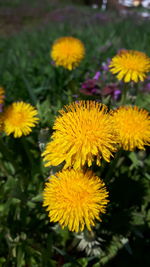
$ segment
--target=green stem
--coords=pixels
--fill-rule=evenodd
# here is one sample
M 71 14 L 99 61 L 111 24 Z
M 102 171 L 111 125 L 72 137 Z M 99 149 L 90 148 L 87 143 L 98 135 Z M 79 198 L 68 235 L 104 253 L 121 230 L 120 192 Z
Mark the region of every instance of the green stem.
M 121 99 L 120 104 L 121 105 L 125 105 L 126 103 L 127 93 L 127 89 L 128 85 L 125 83 L 124 82 L 124 86 Z

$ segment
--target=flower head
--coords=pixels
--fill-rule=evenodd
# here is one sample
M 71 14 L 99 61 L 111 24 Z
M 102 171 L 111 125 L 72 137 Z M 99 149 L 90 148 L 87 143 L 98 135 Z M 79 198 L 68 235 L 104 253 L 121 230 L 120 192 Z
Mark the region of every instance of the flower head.
M 51 50 L 51 56 L 57 66 L 61 66 L 69 70 L 71 70 L 78 66 L 80 62 L 84 57 L 85 53 L 85 49 L 83 44 L 79 39 L 72 37 L 62 37 L 57 40 L 54 43 Z
M 112 119 L 114 124 L 114 128 L 119 137 L 120 146 L 122 146 L 124 150 L 126 150 L 133 151 L 136 147 L 143 150 L 145 149 L 144 146 L 146 145 L 150 145 L 150 118 L 149 114 L 146 110 L 142 109 L 140 109 L 136 106 L 123 106 L 113 112 L 113 116 Z
M 150 71 L 150 58 L 146 56 L 146 54 L 142 52 L 131 50 L 124 50 L 112 58 L 112 61 L 111 61 L 109 66 L 110 70 L 113 74 L 117 74 L 118 81 L 119 80 L 124 80 L 124 82 L 128 82 L 132 81 L 137 82 L 140 80 L 140 81 L 144 81 L 148 72 Z
M 100 178 L 96 176 L 90 171 L 85 172 L 72 170 L 64 170 L 53 175 L 50 178 L 46 185 L 44 192 L 44 199 L 43 206 L 48 206 L 47 209 L 51 222 L 59 222 L 63 229 L 66 225 L 70 231 L 83 231 L 85 225 L 91 231 L 91 226 L 95 226 L 95 219 L 101 221 L 100 216 L 103 213 L 105 213 L 105 208 L 108 202 L 108 193 L 106 190 L 105 185 Z
M 52 165 L 56 166 L 65 161 L 66 163 L 64 167 L 66 168 L 71 166 L 75 169 L 80 169 L 86 162 L 90 167 L 95 158 L 98 165 L 100 165 L 101 158 L 103 158 L 109 162 L 112 155 L 112 152 L 116 151 L 116 137 L 112 129 L 112 125 L 109 119 L 109 115 L 107 112 L 107 107 L 104 105 L 94 101 L 78 101 L 80 102 L 75 102 L 70 105 L 65 107 L 65 110 L 60 110 L 60 115 L 56 120 L 53 128 L 55 131 L 52 136 L 52 141 L 48 143 L 44 152 L 43 153 L 44 159 L 46 162 L 45 166 L 49 166 Z
M 15 138 L 17 137 L 21 137 L 23 135 L 27 135 L 32 131 L 31 128 L 35 126 L 38 122 L 39 119 L 36 117 L 37 113 L 37 110 L 29 104 L 22 101 L 20 102 L 15 102 L 6 108 L 2 116 L 3 126 L 4 131 L 7 135 L 11 135 L 9 134 L 13 133 Z

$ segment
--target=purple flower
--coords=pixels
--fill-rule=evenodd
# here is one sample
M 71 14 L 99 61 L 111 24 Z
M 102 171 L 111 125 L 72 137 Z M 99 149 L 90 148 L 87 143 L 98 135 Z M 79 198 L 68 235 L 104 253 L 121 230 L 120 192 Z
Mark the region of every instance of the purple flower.
M 114 98 L 116 100 L 118 100 L 119 99 L 121 94 L 121 90 L 117 89 L 114 91 L 113 99 Z
M 96 72 L 95 76 L 93 78 L 94 80 L 98 80 L 101 75 L 101 72 L 99 71 L 97 72 Z
M 108 71 L 109 69 L 109 65 L 111 61 L 111 59 L 109 58 L 105 61 L 107 62 L 103 62 L 102 65 L 102 70 L 104 71 Z
M 90 79 L 86 81 L 82 84 L 80 91 L 82 93 L 86 95 L 95 95 L 100 94 L 99 86 L 97 85 L 96 80 L 97 79 Z
M 107 86 L 102 89 L 102 94 L 103 96 L 110 95 L 111 95 L 113 99 L 118 100 L 119 99 L 121 94 L 121 90 L 118 88 L 116 84 L 108 84 Z

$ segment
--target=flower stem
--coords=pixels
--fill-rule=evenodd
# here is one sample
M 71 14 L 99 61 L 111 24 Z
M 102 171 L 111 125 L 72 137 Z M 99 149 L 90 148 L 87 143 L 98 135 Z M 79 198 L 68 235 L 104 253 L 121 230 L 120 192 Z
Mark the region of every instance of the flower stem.
M 125 105 L 126 104 L 127 92 L 127 85 L 128 84 L 124 83 L 124 86 L 121 99 L 120 104 L 121 105 Z

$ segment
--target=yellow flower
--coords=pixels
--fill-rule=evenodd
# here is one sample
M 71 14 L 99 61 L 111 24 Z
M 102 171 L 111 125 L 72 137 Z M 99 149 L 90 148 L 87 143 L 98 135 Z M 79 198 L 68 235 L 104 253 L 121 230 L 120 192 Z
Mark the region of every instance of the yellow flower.
M 51 222 L 59 222 L 59 223 L 63 229 L 66 225 L 70 231 L 83 231 L 85 226 L 91 231 L 91 226 L 95 226 L 95 219 L 101 221 L 99 216 L 103 213 L 105 213 L 105 208 L 108 202 L 108 193 L 106 190 L 105 185 L 101 179 L 93 174 L 90 170 L 85 173 L 71 169 L 72 170 L 64 170 L 53 175 L 50 178 L 46 185 L 44 192 L 44 199 L 43 206 L 48 206 L 47 209 Z
M 85 49 L 83 44 L 79 39 L 72 37 L 62 37 L 57 40 L 54 43 L 51 50 L 51 56 L 56 65 L 57 66 L 61 66 L 69 70 L 71 70 L 78 66 L 80 62 L 84 57 L 85 53 Z
M 23 135 L 27 135 L 32 131 L 31 127 L 33 127 L 37 124 L 39 119 L 36 117 L 37 113 L 37 110 L 29 104 L 22 101 L 20 102 L 15 102 L 6 108 L 2 116 L 3 126 L 4 131 L 7 135 L 11 135 L 9 134 L 13 133 L 15 138 L 17 137 L 21 137 Z
M 120 142 L 120 146 L 122 146 L 124 150 L 126 150 L 133 151 L 136 147 L 140 149 L 145 150 L 144 145 L 150 145 L 150 118 L 149 114 L 146 110 L 142 109 L 140 109 L 136 106 L 123 106 L 121 107 L 115 111 L 113 113 L 112 119 L 114 124 L 114 128 L 119 137 Z
M 123 52 L 113 57 L 111 62 L 110 63 L 109 68 L 110 66 L 110 70 L 113 74 L 117 74 L 118 81 L 119 80 L 124 80 L 124 82 L 129 82 L 131 81 L 138 82 L 139 80 L 143 82 L 147 75 L 147 74 L 150 70 L 150 58 L 146 56 L 146 54 L 142 52 L 131 50 L 123 50 Z
M 5 95 L 5 91 L 4 91 L 3 87 L 0 87 L 0 104 L 3 104 L 4 102 Z
M 94 101 L 78 101 L 80 102 L 75 102 L 70 105 L 65 107 L 65 110 L 61 110 L 60 113 L 61 114 L 56 120 L 53 128 L 55 131 L 52 135 L 52 141 L 48 143 L 45 150 L 42 155 L 43 155 L 46 162 L 45 166 L 49 166 L 52 165 L 56 166 L 65 161 L 66 163 L 64 167 L 67 168 L 71 166 L 75 169 L 79 169 L 87 163 L 89 167 L 96 158 L 97 165 L 100 165 L 101 158 L 104 158 L 108 163 L 110 160 L 111 155 L 112 157 L 112 152 L 116 151 L 116 137 L 112 129 L 112 125 L 109 119 L 110 116 L 107 112 L 107 107 L 104 105 Z

